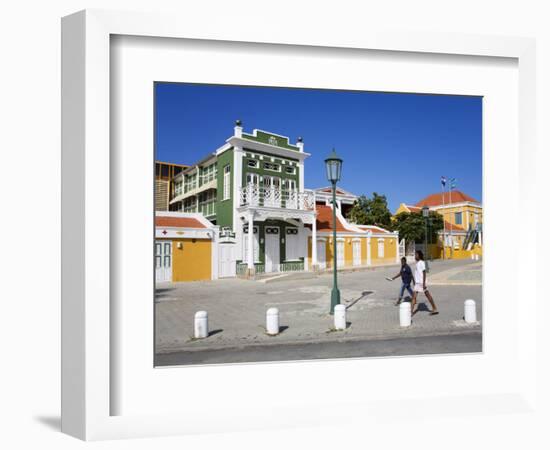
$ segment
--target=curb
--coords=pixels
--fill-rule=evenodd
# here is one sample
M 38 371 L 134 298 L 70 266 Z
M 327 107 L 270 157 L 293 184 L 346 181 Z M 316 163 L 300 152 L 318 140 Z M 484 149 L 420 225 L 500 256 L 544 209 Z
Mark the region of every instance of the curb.
M 201 352 L 218 350 L 249 349 L 257 347 L 275 346 L 282 345 L 287 346 L 307 344 L 317 344 L 339 342 L 344 343 L 354 341 L 374 341 L 398 339 L 406 337 L 425 337 L 454 335 L 475 334 L 482 334 L 481 321 L 479 323 L 445 331 L 440 330 L 436 330 L 432 332 L 415 333 L 415 330 L 411 328 L 400 330 L 389 335 L 363 335 L 353 336 L 347 335 L 343 332 L 339 335 L 335 334 L 331 337 L 307 339 L 307 338 L 287 340 L 277 340 L 277 335 L 268 340 L 260 342 L 234 343 L 229 343 L 225 345 L 201 346 L 194 347 L 189 346 L 160 349 L 154 354 L 166 354 L 184 352 Z

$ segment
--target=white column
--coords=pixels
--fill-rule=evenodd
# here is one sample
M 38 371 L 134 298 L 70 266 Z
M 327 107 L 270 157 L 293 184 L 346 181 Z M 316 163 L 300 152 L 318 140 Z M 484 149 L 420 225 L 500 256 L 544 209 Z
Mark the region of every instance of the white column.
M 370 236 L 368 237 L 367 238 L 367 244 L 366 242 L 367 248 L 367 265 L 370 266 L 371 264 L 371 240 Z
M 242 133 L 243 129 L 240 121 L 236 121 L 236 123 L 234 129 L 234 136 L 240 138 L 242 137 Z
M 211 277 L 213 280 L 218 279 L 219 259 L 219 227 L 215 226 L 212 230 L 211 259 L 211 269 L 212 275 Z
M 317 270 L 318 266 L 317 244 L 317 239 L 316 218 L 316 213 L 314 213 L 314 217 L 312 225 L 312 233 L 311 237 L 312 247 L 312 270 Z
M 302 250 L 301 254 L 305 255 L 304 256 L 304 271 L 308 271 L 311 270 L 311 265 L 308 257 L 309 253 L 309 241 L 311 237 L 311 231 L 303 225 L 299 230 L 299 245 Z
M 399 237 L 396 237 L 395 239 L 396 249 L 396 253 L 395 262 L 398 263 L 400 262 L 399 249 Z
M 250 273 L 254 273 L 254 241 L 253 224 L 254 212 L 250 210 L 248 218 L 248 243 L 247 266 Z
M 233 152 L 233 162 L 232 167 L 233 177 L 232 192 L 231 197 L 233 200 L 232 223 L 232 228 L 235 233 L 237 245 L 237 258 L 241 260 L 245 256 L 241 254 L 244 249 L 244 241 L 242 240 L 244 236 L 242 223 L 241 220 L 241 216 L 236 209 L 240 206 L 240 191 L 242 179 L 242 168 L 243 152 L 241 147 L 235 145 Z
M 299 172 L 298 190 L 300 193 L 304 191 L 304 163 L 301 161 L 300 160 L 297 164 L 297 165 Z

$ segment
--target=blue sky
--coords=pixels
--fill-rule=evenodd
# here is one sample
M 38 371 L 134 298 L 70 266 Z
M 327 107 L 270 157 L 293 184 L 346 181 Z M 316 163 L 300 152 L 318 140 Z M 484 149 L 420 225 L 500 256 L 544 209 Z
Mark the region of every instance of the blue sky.
M 358 195 L 376 192 L 386 195 L 392 213 L 401 202 L 415 203 L 428 194 L 441 191 L 440 176 L 457 178 L 457 189 L 482 201 L 482 97 L 403 94 L 324 90 L 156 83 L 156 159 L 177 163 L 192 164 L 222 145 L 233 132 L 235 119 L 241 119 L 246 133 L 256 128 L 290 137 L 290 142 L 295 143 L 298 136 L 304 137 L 305 151 L 312 154 L 305 162 L 305 188 L 315 188 L 327 185 L 324 163 L 333 146 L 344 161 L 340 186 Z

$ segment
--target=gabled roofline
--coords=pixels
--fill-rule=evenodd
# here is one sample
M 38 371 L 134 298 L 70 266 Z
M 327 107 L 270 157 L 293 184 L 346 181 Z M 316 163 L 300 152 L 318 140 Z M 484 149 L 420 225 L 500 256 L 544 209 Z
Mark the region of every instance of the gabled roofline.
M 438 192 L 430 194 L 424 197 L 414 205 L 418 207 L 422 207 L 426 200 L 432 198 L 437 200 L 434 201 L 439 202 L 435 205 L 427 205 L 431 207 L 436 206 L 440 206 L 450 204 L 474 203 L 482 204 L 481 202 L 460 190 L 457 189 L 452 191 L 446 192 Z M 459 201 L 446 203 L 445 199 L 448 195 L 450 200 L 452 200 L 453 194 L 457 194 L 463 197 Z M 444 198 L 443 202 L 439 203 L 440 195 Z
M 229 144 L 227 143 L 225 144 L 224 144 L 214 151 L 215 154 L 218 155 L 226 151 L 231 149 L 233 147 Z
M 338 187 L 337 190 L 339 190 L 343 192 L 343 194 L 338 194 L 338 192 L 336 193 L 337 197 L 339 195 L 344 196 L 351 197 L 355 199 L 360 197 L 342 188 Z M 314 189 L 315 194 L 326 195 L 332 195 L 331 193 L 323 192 L 322 191 L 326 189 L 328 189 L 332 190 L 332 186 L 324 186 L 326 187 L 322 187 Z
M 472 206 L 480 208 L 484 208 L 483 207 L 482 203 L 476 202 L 467 201 L 463 202 L 446 204 L 445 205 L 441 204 L 442 205 L 429 206 L 430 210 L 446 209 L 450 208 L 454 208 L 462 206 Z M 419 208 L 423 208 L 421 207 L 416 207 Z
M 343 216 L 338 208 L 336 208 L 336 214 L 337 218 L 348 231 L 353 232 L 360 233 L 364 233 L 364 230 L 361 229 L 357 226 L 348 222 Z M 328 204 L 330 205 L 325 205 L 327 206 L 332 209 L 333 209 L 333 204 Z
M 240 147 L 244 150 L 245 147 L 291 159 L 297 159 L 301 161 L 312 155 L 310 153 L 288 149 L 256 141 L 249 140 L 245 138 L 241 138 L 234 136 L 232 136 L 225 141 L 233 147 L 237 146 Z
M 155 211 L 155 216 L 162 217 L 169 217 L 190 218 L 195 219 L 207 228 L 213 229 L 218 227 L 204 217 L 201 213 L 192 213 L 176 211 Z
M 172 163 L 172 162 L 157 160 L 156 158 L 155 163 L 158 164 L 163 164 L 178 167 L 187 168 L 191 166 L 188 164 Z
M 271 135 L 276 136 L 283 138 L 285 138 L 289 144 L 287 145 L 291 145 L 295 147 L 297 147 L 295 145 L 291 144 L 290 143 L 290 137 L 288 136 L 278 134 L 273 132 L 260 129 L 253 129 L 252 133 L 251 134 L 255 137 L 257 137 L 257 132 L 259 131 L 263 133 Z M 251 133 L 247 133 L 243 131 L 245 134 L 249 134 Z
M 183 170 L 177 175 L 173 178 L 175 179 L 186 174 L 188 174 L 194 170 L 195 170 L 200 166 L 204 164 L 217 156 L 215 152 L 211 153 L 208 154 L 208 155 L 197 162 L 193 164 L 188 166 L 187 168 Z

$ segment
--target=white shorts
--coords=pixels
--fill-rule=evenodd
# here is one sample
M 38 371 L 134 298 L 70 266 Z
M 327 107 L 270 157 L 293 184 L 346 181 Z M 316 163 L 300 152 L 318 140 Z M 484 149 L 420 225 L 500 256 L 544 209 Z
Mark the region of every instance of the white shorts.
M 419 283 L 416 283 L 414 286 L 414 292 L 422 293 L 428 290 L 428 286 L 426 284 L 426 288 L 424 289 L 423 285 Z

